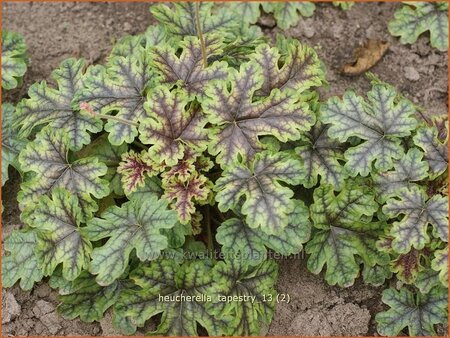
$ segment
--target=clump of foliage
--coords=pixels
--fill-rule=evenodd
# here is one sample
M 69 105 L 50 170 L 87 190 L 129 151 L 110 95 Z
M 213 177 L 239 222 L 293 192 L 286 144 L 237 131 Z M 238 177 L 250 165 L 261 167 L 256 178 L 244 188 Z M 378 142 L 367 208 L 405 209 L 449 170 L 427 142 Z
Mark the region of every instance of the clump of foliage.
M 415 42 L 422 33 L 429 31 L 431 46 L 436 48 L 441 51 L 448 51 L 448 2 L 407 2 L 404 6 L 395 12 L 394 19 L 390 22 L 388 27 L 391 34 L 400 37 L 400 42 L 405 44 L 407 43 L 411 44 Z
M 3 30 L 2 33 L 2 88 L 8 90 L 13 89 L 21 85 L 22 78 L 25 73 L 27 68 L 26 47 L 23 37 L 19 34 L 11 31 Z
M 306 250 L 309 270 L 316 274 L 323 271 L 328 284 L 350 287 L 360 275 L 367 284 L 382 285 L 395 276 L 404 284 L 399 291 L 387 288 L 382 299 L 391 309 L 377 315 L 380 334 L 397 335 L 408 326 L 410 334 L 435 334 L 434 325 L 446 321 L 448 222 L 447 170 L 448 124 L 445 118 L 423 121 L 417 107 L 390 86 L 371 76 L 372 88 L 364 97 L 352 90 L 322 103 L 315 89 L 325 84 L 325 70 L 315 51 L 297 40 L 280 36 L 273 43 L 264 38 L 258 28 L 231 15 L 227 7 L 204 3 L 155 4 L 150 9 L 159 22 L 140 35 L 125 37 L 115 46 L 105 65 L 86 66 L 84 60 L 66 59 L 52 75 L 56 86 L 43 82 L 31 86 L 27 97 L 16 106 L 12 125 L 24 143 L 17 162 L 24 173 L 18 198 L 24 227 L 6 238 L 2 281 L 7 288 L 19 281 L 25 291 L 44 278 L 61 294 L 58 310 L 66 319 L 79 317 L 88 323 L 102 318 L 106 311 L 112 311 L 114 325 L 125 334 L 132 334 L 151 319 L 157 321 L 156 335 L 257 335 L 271 322 L 276 306 L 277 263 L 268 257 L 269 251 L 288 256 Z

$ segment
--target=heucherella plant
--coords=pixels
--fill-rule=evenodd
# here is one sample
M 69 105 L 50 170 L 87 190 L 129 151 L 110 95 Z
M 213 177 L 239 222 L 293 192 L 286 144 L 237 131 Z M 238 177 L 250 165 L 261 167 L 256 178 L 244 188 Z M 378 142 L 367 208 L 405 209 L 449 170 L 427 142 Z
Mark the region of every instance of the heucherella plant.
M 17 282 L 27 291 L 44 278 L 60 295 L 59 313 L 66 318 L 91 322 L 101 320 L 110 311 L 115 328 L 127 336 L 146 329 L 151 320 L 156 335 L 230 335 L 243 336 L 264 334 L 276 311 L 278 265 L 270 254 L 295 255 L 305 250 L 308 269 L 315 274 L 323 273 L 328 284 L 349 287 L 360 277 L 368 284 L 386 286 L 382 300 L 390 308 L 376 316 L 380 335 L 435 334 L 435 325 L 445 323 L 448 270 L 448 168 L 448 121 L 440 116 L 424 121 L 417 106 L 371 74 L 371 89 L 365 94 L 350 89 L 343 96 L 321 101 L 317 89 L 325 84 L 325 68 L 314 49 L 301 42 L 281 35 L 269 41 L 254 24 L 256 11 L 249 22 L 230 14 L 230 9 L 254 11 L 257 4 L 176 3 L 152 5 L 151 11 L 158 22 L 141 35 L 125 37 L 116 44 L 104 65 L 87 66 L 85 60 L 67 59 L 52 74 L 54 86 L 44 81 L 33 85 L 17 106 L 3 105 L 3 131 L 12 137 L 3 140 L 3 162 L 21 170 L 23 179 L 18 197 L 23 227 L 6 238 L 2 270 L 4 287 L 10 287 Z M 285 15 L 279 4 L 264 4 L 278 15 Z M 398 290 L 386 287 L 396 278 L 403 285 Z
M 430 35 L 430 40 L 431 46 L 441 51 L 447 51 L 448 47 L 448 2 L 405 2 L 404 6 L 395 12 L 394 19 L 390 22 L 388 27 L 390 32 L 393 36 L 400 36 L 400 43 L 407 43 L 411 44 L 415 42 L 422 33 L 429 31 Z

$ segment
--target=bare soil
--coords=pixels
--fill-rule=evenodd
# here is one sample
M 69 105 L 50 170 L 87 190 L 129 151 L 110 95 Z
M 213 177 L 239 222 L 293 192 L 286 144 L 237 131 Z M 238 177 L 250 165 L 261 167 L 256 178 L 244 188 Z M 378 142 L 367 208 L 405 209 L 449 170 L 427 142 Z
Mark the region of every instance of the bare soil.
M 313 17 L 300 20 L 297 26 L 289 29 L 286 33 L 316 48 L 327 69 L 328 87 L 320 90 L 322 99 L 335 95 L 342 95 L 346 89 L 352 88 L 361 93 L 369 89 L 370 85 L 365 76 L 347 77 L 340 74 L 339 68 L 352 59 L 353 50 L 369 39 L 379 39 L 389 41 L 391 45 L 388 52 L 372 71 L 383 80 L 396 86 L 404 95 L 423 107 L 426 114 L 447 114 L 448 90 L 448 55 L 429 47 L 428 36 L 423 36 L 413 45 L 402 45 L 387 32 L 387 24 L 400 4 L 386 3 L 357 3 L 350 11 L 343 11 L 329 4 L 319 3 Z M 103 63 L 115 41 L 125 35 L 143 32 L 153 21 L 148 9 L 149 3 L 7 3 L 3 3 L 3 27 L 23 34 L 28 45 L 30 64 L 22 88 L 3 93 L 3 100 L 15 103 L 27 92 L 29 86 L 36 81 L 49 80 L 50 73 L 63 60 L 70 57 L 83 57 L 91 63 Z M 387 285 L 378 288 L 365 285 L 359 280 L 351 287 L 345 289 L 327 286 L 322 275 L 316 276 L 307 271 L 305 259 L 287 259 L 280 262 L 280 274 L 277 288 L 279 293 L 289 294 L 291 302 L 278 304 L 274 319 L 268 331 L 267 335 L 338 336 L 377 335 L 373 315 L 384 308 L 380 300 L 382 291 Z M 17 286 L 3 291 L 2 300 L 3 307 L 2 336 L 53 335 L 118 335 L 111 326 L 109 317 L 99 323 L 86 324 L 79 320 L 67 321 L 54 312 L 57 304 L 57 294 L 42 281 L 29 292 L 21 291 Z M 11 171 L 9 180 L 3 188 L 3 237 L 21 226 L 16 199 L 21 177 Z M 279 29 L 266 29 L 266 34 L 273 37 Z M 266 22 L 271 22 L 271 17 L 265 17 Z

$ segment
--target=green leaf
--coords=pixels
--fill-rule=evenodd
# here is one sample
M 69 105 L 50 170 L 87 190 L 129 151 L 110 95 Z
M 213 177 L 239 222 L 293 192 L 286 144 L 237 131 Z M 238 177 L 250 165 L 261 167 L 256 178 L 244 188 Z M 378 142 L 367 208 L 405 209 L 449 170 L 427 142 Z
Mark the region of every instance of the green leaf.
M 143 120 L 139 128 L 140 136 L 140 140 L 145 144 L 151 144 L 149 151 L 150 157 L 159 163 L 164 163 L 169 166 L 177 164 L 178 160 L 182 159 L 187 148 L 199 153 L 203 152 L 207 148 L 208 142 L 208 134 L 205 126 L 208 122 L 206 118 L 199 108 L 193 104 L 189 104 L 189 98 L 181 91 L 170 91 L 164 87 L 157 87 L 147 102 L 146 107 L 150 113 L 150 118 Z
M 172 47 L 169 43 L 155 48 L 151 54 L 154 67 L 160 76 L 160 82 L 169 88 L 175 85 L 185 91 L 189 98 L 203 98 L 205 88 L 209 83 L 226 80 L 228 73 L 226 62 L 215 61 L 205 67 L 203 61 L 201 44 L 197 37 L 186 37 L 177 48 Z M 205 46 L 205 54 L 210 58 L 217 56 L 222 54 L 222 43 L 216 38 L 207 38 L 204 40 Z M 183 49 L 180 55 L 179 48 Z
M 23 148 L 27 144 L 27 140 L 18 136 L 17 131 L 13 126 L 15 117 L 14 114 L 15 107 L 8 103 L 2 103 L 2 187 L 8 179 L 8 169 L 10 165 L 17 169 L 19 172 L 21 171 L 20 164 L 18 160 L 18 155 Z
M 425 154 L 424 159 L 428 162 L 430 169 L 429 173 L 432 178 L 436 177 L 443 173 L 447 170 L 448 166 L 448 135 L 445 139 L 445 141 L 441 141 L 439 137 L 439 133 L 437 128 L 435 126 L 431 127 L 424 127 L 418 130 L 414 138 L 414 143 L 418 146 L 424 150 Z
M 156 330 L 152 334 L 164 336 L 195 336 L 199 335 L 197 328 L 199 323 L 207 331 L 210 336 L 218 336 L 225 333 L 225 323 L 223 318 L 213 316 L 206 310 L 207 299 L 211 294 L 210 289 L 215 283 L 210 267 L 203 260 L 187 262 L 181 265 L 172 260 L 157 260 L 135 270 L 129 277 L 142 289 L 138 291 L 130 290 L 122 293 L 116 307 L 120 315 L 129 318 L 141 328 L 147 320 L 161 313 L 161 320 Z
M 131 124 L 110 120 L 105 125 L 105 129 L 109 134 L 109 142 L 114 145 L 119 145 L 124 142 L 131 143 L 138 134 L 137 127 L 132 123 L 137 123 L 148 116 L 144 108 L 147 90 L 153 83 L 156 77 L 152 70 L 150 63 L 150 59 L 147 52 L 142 52 L 137 55 L 130 55 L 126 57 L 119 56 L 110 58 L 106 67 L 100 66 L 91 67 L 86 76 L 86 84 L 83 90 L 78 93 L 75 99 L 75 105 L 87 104 L 92 111 L 104 114 L 112 114 L 117 117 L 131 122 Z
M 400 42 L 404 44 L 411 44 L 415 42 L 422 33 L 429 31 L 430 35 L 431 46 L 443 51 L 447 51 L 448 47 L 448 3 L 444 2 L 438 2 L 434 3 L 428 2 L 409 2 L 394 13 L 394 20 L 390 21 L 388 26 L 390 34 L 400 37 Z
M 309 211 L 303 201 L 295 200 L 295 208 L 289 215 L 289 222 L 288 226 L 278 233 L 272 235 L 268 235 L 259 228 L 254 229 L 249 227 L 242 218 L 232 218 L 222 223 L 217 230 L 216 239 L 218 243 L 222 245 L 221 251 L 228 257 L 235 255 L 239 252 L 248 263 L 253 265 L 259 263 L 267 258 L 267 251 L 266 247 L 285 256 L 299 253 L 303 247 L 303 243 L 307 242 L 310 236 L 311 226 L 309 220 Z
M 356 256 L 360 257 L 365 265 L 372 267 L 377 264 L 386 265 L 389 261 L 389 256 L 376 248 L 376 241 L 383 230 L 383 223 L 371 221 L 371 217 L 378 209 L 378 205 L 374 200 L 373 193 L 356 182 L 345 186 L 339 194 L 335 195 L 333 185 L 322 185 L 314 190 L 314 202 L 310 208 L 311 217 L 313 221 L 313 226 L 317 229 L 312 238 L 306 246 L 306 251 L 310 256 L 307 263 L 308 269 L 315 274 L 320 273 L 326 263 L 327 267 L 325 278 L 330 285 L 351 286 L 358 275 L 360 268 Z
M 167 238 L 160 233 L 161 229 L 171 229 L 177 222 L 176 213 L 167 209 L 167 202 L 153 195 L 143 200 L 134 200 L 124 203 L 121 207 L 115 206 L 109 208 L 102 214 L 102 218 L 95 218 L 89 221 L 87 226 L 84 230 L 89 239 L 97 241 L 105 238 L 109 238 L 103 246 L 95 248 L 92 254 L 92 259 L 90 267 L 90 272 L 97 275 L 96 280 L 100 285 L 110 285 L 124 272 L 128 265 L 130 253 L 135 249 L 138 258 L 142 261 L 156 259 L 162 250 L 166 248 L 168 243 Z
M 161 181 L 156 177 L 146 177 L 143 186 L 139 186 L 136 190 L 126 195 L 129 200 L 141 200 L 153 195 L 162 196 L 163 191 L 162 190 L 161 185 Z
M 434 258 L 431 263 L 431 268 L 434 270 L 439 272 L 439 279 L 443 286 L 448 287 L 448 245 L 447 247 L 441 250 L 436 250 L 434 253 Z
M 382 301 L 391 308 L 387 311 L 378 313 L 375 318 L 378 324 L 378 331 L 380 335 L 387 336 L 397 336 L 403 329 L 407 327 L 410 336 L 426 336 L 437 335 L 433 325 L 441 323 L 447 324 L 447 306 L 448 302 L 447 295 L 447 290 L 439 287 L 431 290 L 428 294 L 414 293 L 405 288 L 401 288 L 399 292 L 392 288 L 383 291 Z
M 50 127 L 46 127 L 39 133 L 34 141 L 27 144 L 19 156 L 19 160 L 23 171 L 36 173 L 33 177 L 22 184 L 18 199 L 22 208 L 34 201 L 41 195 L 49 194 L 54 189 L 59 187 L 64 188 L 77 195 L 82 205 L 83 212 L 88 215 L 98 208 L 90 195 L 100 198 L 109 195 L 108 182 L 100 178 L 102 176 L 106 174 L 107 170 L 106 166 L 94 157 L 85 158 L 74 161 L 69 161 L 69 136 L 62 130 L 52 131 Z
M 87 272 L 83 272 L 76 280 L 72 282 L 72 286 L 69 294 L 66 294 L 59 297 L 60 303 L 57 308 L 58 313 L 67 319 L 71 320 L 78 317 L 83 321 L 88 323 L 102 319 L 106 310 L 116 303 L 119 294 L 123 287 L 123 283 L 121 281 L 117 281 L 110 285 L 106 286 L 102 286 L 96 283 L 95 278 Z
M 305 44 L 301 44 L 298 40 L 292 39 L 285 39 L 285 41 L 278 41 L 284 48 L 271 47 L 267 44 L 260 44 L 256 49 L 255 53 L 252 57 L 260 66 L 263 71 L 264 81 L 262 87 L 257 91 L 257 95 L 264 96 L 268 96 L 273 88 L 277 88 L 284 92 L 289 91 L 294 94 L 297 95 L 312 87 L 317 87 L 325 83 L 325 72 L 316 52 L 311 48 Z
M 402 137 L 410 135 L 411 131 L 415 129 L 417 122 L 413 116 L 415 112 L 415 107 L 411 102 L 405 99 L 400 99 L 396 102 L 397 93 L 392 87 L 376 84 L 368 94 L 368 102 L 351 91 L 345 93 L 342 100 L 336 97 L 330 98 L 321 110 L 323 122 L 332 124 L 328 131 L 329 136 L 343 142 L 347 141 L 351 137 L 355 137 L 364 141 L 360 144 L 349 148 L 345 153 L 346 162 L 345 167 L 351 175 L 355 176 L 359 173 L 363 176 L 367 176 L 372 170 L 372 164 L 375 160 L 375 169 L 380 170 L 387 170 L 393 167 L 393 159 L 399 159 L 405 154 L 400 142 Z
M 250 266 L 240 259 L 223 262 L 219 262 L 214 268 L 213 277 L 217 284 L 210 292 L 214 301 L 210 306 L 210 310 L 216 317 L 221 318 L 231 317 L 231 321 L 227 326 L 227 331 L 226 335 L 235 336 L 244 336 L 257 335 L 261 334 L 262 327 L 270 325 L 275 310 L 276 302 L 276 291 L 274 286 L 277 278 L 278 266 L 273 260 L 266 261 L 256 266 Z M 233 299 L 235 296 L 237 300 L 228 301 L 225 299 Z M 219 296 L 224 297 L 228 298 L 219 298 Z
M 6 288 L 11 287 L 20 279 L 20 287 L 24 290 L 32 290 L 34 283 L 39 281 L 44 277 L 38 266 L 35 250 L 37 239 L 36 232 L 32 230 L 15 230 L 4 241 L 4 251 L 10 254 L 4 254 L 2 258 L 2 286 Z
M 256 24 L 260 16 L 260 10 L 261 2 L 251 2 L 241 1 L 239 2 L 230 2 L 226 8 L 234 13 L 234 15 L 237 15 L 241 21 L 241 25 L 244 26 L 251 24 Z
M 254 160 L 249 167 L 240 163 L 235 164 L 224 170 L 222 177 L 216 181 L 215 190 L 217 192 L 216 199 L 219 209 L 223 212 L 235 208 L 239 205 L 241 198 L 245 200 L 241 209 L 242 214 L 246 216 L 246 222 L 251 229 L 260 227 L 262 231 L 269 235 L 277 233 L 287 226 L 289 221 L 288 215 L 294 210 L 295 204 L 292 198 L 294 194 L 291 189 L 280 184 L 280 182 L 294 185 L 299 184 L 304 176 L 304 170 L 301 162 L 282 152 L 276 154 L 260 153 L 256 155 Z
M 85 60 L 67 59 L 61 63 L 59 67 L 52 73 L 52 77 L 57 85 L 57 89 L 51 87 L 44 81 L 32 85 L 29 89 L 28 94 L 30 98 L 22 100 L 17 106 L 17 123 L 20 127 L 19 134 L 23 136 L 28 136 L 35 128 L 44 124 L 55 130 L 60 130 L 67 134 L 69 142 L 69 146 L 71 150 L 80 150 L 85 144 L 89 144 L 91 139 L 89 132 L 96 133 L 102 129 L 102 123 L 88 115 L 81 114 L 78 107 L 72 107 L 72 101 L 76 92 L 82 89 L 84 84 L 84 76 L 83 72 L 85 65 Z
M 164 4 L 160 4 L 151 6 L 150 10 L 154 18 L 165 28 L 166 32 L 180 39 L 186 36 L 198 36 L 195 17 L 195 2 L 181 2 L 179 3 L 173 3 L 169 6 Z M 200 24 L 202 32 L 206 36 L 212 33 L 219 35 L 224 35 L 232 30 L 238 23 L 235 16 L 231 15 L 230 11 L 214 8 L 214 3 L 208 2 L 202 2 L 199 6 L 199 12 Z
M 341 9 L 345 11 L 350 9 L 356 3 L 349 1 L 333 1 L 332 4 L 336 7 L 340 7 Z
M 329 137 L 327 132 L 329 127 L 318 122 L 311 130 L 303 135 L 299 142 L 300 146 L 295 148 L 295 152 L 299 155 L 302 160 L 306 170 L 306 179 L 302 184 L 307 188 L 313 188 L 318 182 L 319 174 L 321 178 L 321 184 L 330 184 L 334 186 L 335 190 L 341 190 L 344 184 L 345 178 L 349 175 L 344 171 L 344 167 L 339 161 L 343 162 L 344 156 L 343 157 L 344 146 Z
M 424 154 L 416 148 L 412 148 L 400 159 L 394 163 L 394 170 L 383 172 L 379 172 L 372 175 L 374 183 L 374 187 L 377 193 L 377 199 L 382 202 L 384 202 L 391 197 L 398 196 L 398 193 L 404 188 L 415 186 L 415 182 L 420 181 L 428 177 L 429 173 L 429 166 L 423 159 Z
M 424 248 L 425 244 L 429 242 L 429 237 L 427 233 L 427 228 L 428 224 L 432 225 L 435 235 L 444 241 L 448 241 L 448 198 L 438 195 L 429 198 L 422 188 L 414 186 L 410 188 L 401 190 L 398 194 L 398 198 L 392 198 L 388 200 L 383 208 L 383 213 L 389 217 L 394 218 L 400 215 L 405 215 L 400 221 L 394 222 L 390 233 L 393 238 L 392 247 L 396 252 L 405 253 L 409 251 L 411 246 L 419 250 Z
M 97 158 L 98 160 L 106 165 L 108 169 L 106 175 L 103 176 L 103 179 L 109 182 L 110 191 L 120 196 L 124 194 L 121 181 L 121 175 L 117 171 L 122 155 L 127 151 L 127 145 L 125 144 L 118 146 L 111 145 L 108 141 L 107 134 L 103 134 L 81 150 L 81 151 L 76 154 L 77 158 L 89 157 L 92 156 Z
M 362 273 L 363 279 L 365 283 L 370 284 L 374 286 L 380 286 L 384 284 L 386 280 L 386 279 L 390 279 L 392 276 L 392 272 L 389 265 L 381 265 L 375 264 L 377 265 L 371 266 L 365 265 Z
M 27 61 L 25 56 L 26 52 L 26 46 L 23 37 L 18 33 L 2 30 L 2 70 L 1 69 L 2 77 L 2 88 L 7 90 L 16 88 L 17 86 L 21 84 L 22 78 L 26 71 L 27 67 Z
M 177 213 L 179 221 L 183 224 L 188 224 L 191 220 L 191 216 L 195 213 L 196 209 L 194 203 L 206 203 L 211 193 L 211 188 L 212 184 L 205 175 L 194 174 L 185 181 L 176 178 L 163 183 L 164 195 L 162 196 L 171 202 L 172 209 L 174 209 Z
M 414 284 L 419 290 L 422 294 L 429 293 L 431 289 L 432 289 L 436 286 L 440 285 L 439 277 L 439 273 L 429 268 L 427 269 L 423 269 L 423 270 L 419 272 L 415 281 Z M 445 281 L 445 285 L 443 286 L 448 286 L 447 281 Z
M 231 68 L 229 79 L 225 82 L 212 84 L 206 91 L 208 98 L 202 102 L 202 106 L 209 118 L 210 123 L 214 124 L 212 140 L 208 151 L 213 155 L 217 155 L 216 161 L 223 166 L 229 165 L 240 157 L 245 161 L 249 160 L 258 152 L 266 148 L 260 141 L 258 136 L 271 135 L 283 142 L 290 140 L 296 140 L 300 138 L 300 132 L 308 130 L 315 120 L 306 103 L 300 101 L 292 95 L 274 89 L 269 97 L 255 101 L 254 92 L 262 88 L 264 81 L 263 71 L 260 66 L 253 62 L 249 62 L 242 65 L 239 72 Z
M 278 27 L 283 30 L 287 30 L 291 26 L 295 26 L 299 21 L 301 16 L 308 17 L 312 16 L 315 10 L 315 6 L 313 3 L 309 2 L 261 2 L 262 6 L 265 12 L 269 13 L 273 13 L 275 18 L 277 22 Z
M 80 274 L 82 270 L 88 268 L 92 250 L 92 246 L 90 242 L 82 232 L 81 223 L 85 223 L 85 218 L 79 204 L 78 198 L 65 189 L 57 188 L 52 190 L 51 197 L 47 196 L 41 196 L 38 200 L 36 206 L 32 205 L 30 214 L 26 209 L 22 215 L 29 215 L 24 217 L 24 221 L 37 230 L 38 236 L 36 251 L 40 268 L 46 276 L 52 275 L 58 265 L 62 263 L 62 276 L 67 280 L 72 281 Z

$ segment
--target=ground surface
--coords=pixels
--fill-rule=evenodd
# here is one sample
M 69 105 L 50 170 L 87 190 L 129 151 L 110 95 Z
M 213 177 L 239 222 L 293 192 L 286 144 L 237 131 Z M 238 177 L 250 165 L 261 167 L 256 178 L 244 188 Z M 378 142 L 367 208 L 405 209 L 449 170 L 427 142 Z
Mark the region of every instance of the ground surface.
M 351 78 L 340 75 L 339 67 L 351 59 L 354 49 L 370 38 L 382 39 L 390 42 L 391 46 L 384 58 L 372 69 L 381 79 L 394 85 L 407 97 L 424 107 L 426 114 L 442 114 L 447 112 L 448 91 L 447 74 L 447 53 L 441 53 L 429 47 L 427 37 L 420 38 L 416 44 L 404 46 L 388 34 L 386 26 L 399 4 L 381 3 L 362 3 L 345 12 L 328 4 L 318 4 L 314 17 L 301 20 L 297 26 L 288 30 L 288 34 L 315 47 L 327 68 L 329 87 L 320 91 L 323 99 L 333 95 L 341 95 L 348 88 L 354 88 L 360 93 L 369 88 L 369 83 L 363 75 Z M 24 34 L 28 46 L 31 62 L 22 88 L 8 92 L 3 98 L 15 104 L 33 82 L 48 79 L 51 72 L 63 60 L 69 57 L 82 57 L 93 63 L 102 62 L 109 53 L 112 43 L 122 36 L 142 32 L 152 20 L 146 3 L 3 3 L 3 27 Z M 322 276 L 315 276 L 308 272 L 303 259 L 289 259 L 281 262 L 278 292 L 290 295 L 292 302 L 279 304 L 272 324 L 268 331 L 268 335 L 375 335 L 374 314 L 384 307 L 380 301 L 382 287 L 377 288 L 365 286 L 359 281 L 352 287 L 343 289 L 326 285 Z M 40 283 L 30 292 L 23 292 L 17 287 L 3 291 L 3 336 L 18 335 L 114 335 L 108 317 L 100 323 L 86 324 L 78 320 L 68 321 L 56 315 L 57 295 L 44 283 Z M 15 202 L 20 178 L 12 172 L 11 178 L 4 188 L 3 236 L 20 225 L 19 212 Z M 276 28 L 265 31 L 270 37 L 279 32 Z

